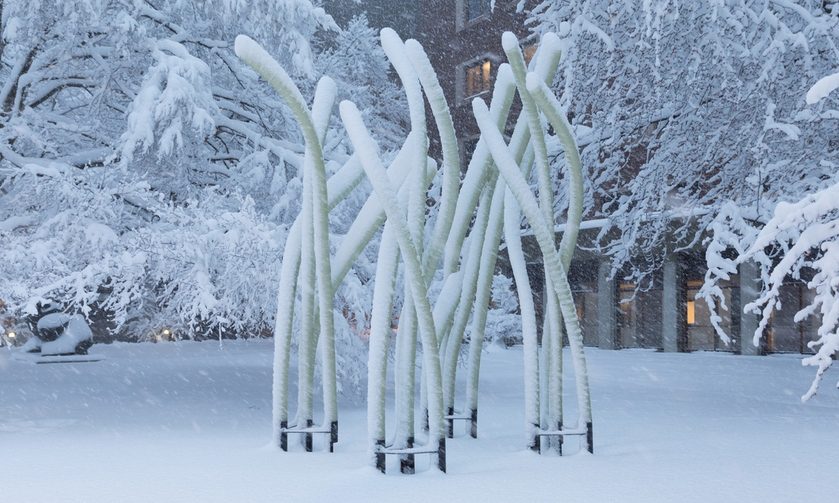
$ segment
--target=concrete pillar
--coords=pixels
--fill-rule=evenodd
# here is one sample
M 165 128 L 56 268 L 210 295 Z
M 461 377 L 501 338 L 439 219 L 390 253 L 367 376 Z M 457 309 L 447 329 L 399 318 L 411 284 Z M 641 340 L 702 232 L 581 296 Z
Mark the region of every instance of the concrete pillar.
M 598 347 L 605 349 L 616 349 L 616 336 L 617 332 L 616 319 L 616 312 L 617 308 L 616 299 L 616 290 L 614 281 L 609 279 L 611 268 L 609 261 L 600 261 L 598 265 L 597 288 L 598 288 L 597 305 L 597 314 L 598 321 L 596 330 Z
M 760 279 L 758 266 L 750 261 L 739 265 L 740 299 L 740 309 L 757 298 L 759 294 Z M 759 315 L 750 312 L 748 313 L 740 311 L 740 315 L 739 334 L 733 334 L 739 341 L 739 350 L 742 355 L 756 355 L 761 353 L 760 348 L 753 344 L 753 336 L 759 324 Z
M 682 329 L 682 321 L 681 312 L 684 308 L 682 301 L 678 257 L 677 255 L 671 255 L 664 261 L 662 276 L 662 327 L 662 349 L 666 352 L 679 352 L 679 342 Z

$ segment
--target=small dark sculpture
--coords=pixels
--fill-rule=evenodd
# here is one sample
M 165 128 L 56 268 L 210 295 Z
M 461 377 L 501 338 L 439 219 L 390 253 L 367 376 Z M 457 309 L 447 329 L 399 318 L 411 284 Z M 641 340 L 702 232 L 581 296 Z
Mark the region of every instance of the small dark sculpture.
M 43 305 L 39 303 L 37 307 L 38 312 L 27 319 L 28 323 L 33 335 L 22 348 L 23 352 L 40 353 L 44 356 L 61 355 L 86 355 L 88 350 L 92 345 L 92 332 L 82 315 L 70 315 L 62 312 L 56 304 L 48 303 Z

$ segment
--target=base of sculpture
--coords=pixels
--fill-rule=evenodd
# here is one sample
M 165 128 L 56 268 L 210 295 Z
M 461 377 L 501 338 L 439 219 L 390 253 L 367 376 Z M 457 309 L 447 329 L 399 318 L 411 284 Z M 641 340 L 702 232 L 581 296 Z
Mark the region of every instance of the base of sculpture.
M 375 452 L 376 468 L 382 473 L 386 473 L 386 466 L 385 455 L 398 455 L 400 458 L 400 469 L 402 473 L 409 474 L 415 473 L 415 461 L 414 456 L 417 454 L 425 454 L 436 455 L 437 459 L 437 467 L 441 472 L 445 473 L 447 468 L 446 455 L 446 441 L 445 437 L 440 438 L 436 446 L 430 444 L 420 445 L 415 445 L 413 436 L 410 439 L 409 446 L 402 448 L 396 448 L 387 446 L 384 440 L 376 440 Z
M 35 364 L 53 364 L 76 363 L 91 363 L 103 361 L 105 359 L 98 355 L 83 354 L 47 355 L 43 355 L 39 353 L 26 353 L 16 352 L 12 357 L 13 360 L 26 363 Z
M 306 419 L 304 428 L 299 428 L 293 425 L 289 426 L 287 421 L 281 421 L 280 430 L 280 448 L 284 451 L 288 451 L 288 433 L 305 435 L 304 446 L 306 452 L 313 452 L 313 434 L 322 434 L 329 435 L 328 445 L 328 449 L 330 453 L 334 452 L 334 446 L 338 441 L 338 421 L 332 421 L 328 429 L 314 426 L 313 419 Z

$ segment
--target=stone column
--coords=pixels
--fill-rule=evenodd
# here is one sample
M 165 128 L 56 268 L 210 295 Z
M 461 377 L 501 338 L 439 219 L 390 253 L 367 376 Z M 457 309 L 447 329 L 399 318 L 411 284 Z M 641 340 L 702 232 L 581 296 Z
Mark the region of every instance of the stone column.
M 616 290 L 614 281 L 609 278 L 611 267 L 610 261 L 600 261 L 598 267 L 597 286 L 598 290 L 597 303 L 597 345 L 602 349 L 616 349 L 616 311 L 617 307 L 616 302 Z
M 662 349 L 666 352 L 679 352 L 679 343 L 682 327 L 681 312 L 684 308 L 682 301 L 678 257 L 670 254 L 663 265 L 662 284 L 662 328 Z
M 739 265 L 740 301 L 740 309 L 757 298 L 759 294 L 759 270 L 757 265 L 749 261 Z M 753 344 L 753 337 L 759 323 L 759 315 L 750 312 L 748 313 L 740 311 L 740 315 L 739 334 L 734 334 L 739 341 L 739 350 L 742 355 L 755 355 L 760 354 L 760 348 Z

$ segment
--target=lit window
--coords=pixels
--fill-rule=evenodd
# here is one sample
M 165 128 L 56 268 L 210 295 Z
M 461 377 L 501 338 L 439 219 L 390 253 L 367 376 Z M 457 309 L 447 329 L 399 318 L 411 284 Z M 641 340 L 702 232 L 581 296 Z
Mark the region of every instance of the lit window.
M 695 302 L 694 300 L 688 300 L 686 304 L 686 319 L 688 325 L 693 325 L 696 323 Z
M 466 8 L 466 17 L 467 21 L 472 21 L 482 16 L 489 15 L 490 11 L 490 0 L 466 0 L 465 6 Z
M 536 53 L 538 47 L 536 43 L 531 44 L 527 45 L 523 48 L 523 54 L 524 60 L 526 65 L 529 65 L 532 59 Z
M 489 91 L 491 88 L 491 76 L 492 64 L 488 59 L 471 66 L 466 67 L 465 72 L 465 84 L 464 95 L 467 98 Z

